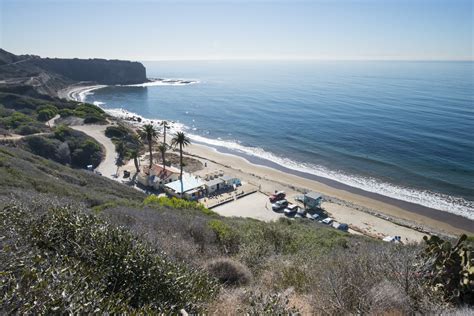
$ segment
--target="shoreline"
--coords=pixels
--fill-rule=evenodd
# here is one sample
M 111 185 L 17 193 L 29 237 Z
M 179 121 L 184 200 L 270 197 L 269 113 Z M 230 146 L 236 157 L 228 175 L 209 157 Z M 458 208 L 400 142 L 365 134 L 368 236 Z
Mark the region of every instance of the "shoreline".
M 333 206 L 336 205 L 365 213 L 393 223 L 402 227 L 409 227 L 418 231 L 427 232 L 440 232 L 444 234 L 474 233 L 474 221 L 464 217 L 447 212 L 404 201 L 363 190 L 332 180 L 284 167 L 276 163 L 255 157 L 235 154 L 228 149 L 195 142 L 192 146 L 188 147 L 189 155 L 210 161 L 214 161 L 219 164 L 252 177 L 254 181 L 266 181 L 274 183 L 288 191 L 300 193 L 308 189 L 322 193 L 332 206 L 328 212 L 332 214 L 339 213 L 339 217 L 344 216 Z M 100 85 L 94 85 L 78 84 L 62 90 L 60 96 L 72 100 L 78 100 L 81 94 L 105 87 Z

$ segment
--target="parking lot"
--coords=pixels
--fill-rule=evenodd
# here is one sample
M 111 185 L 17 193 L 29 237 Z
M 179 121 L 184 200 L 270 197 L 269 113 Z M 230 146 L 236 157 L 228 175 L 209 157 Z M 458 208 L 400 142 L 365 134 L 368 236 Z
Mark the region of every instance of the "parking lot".
M 284 217 L 284 215 L 271 211 L 271 204 L 268 199 L 268 196 L 260 192 L 257 192 L 231 202 L 222 205 L 214 208 L 212 210 L 221 215 L 230 217 L 234 216 L 239 217 L 243 217 L 252 218 L 264 221 L 272 221 L 276 220 L 281 217 Z

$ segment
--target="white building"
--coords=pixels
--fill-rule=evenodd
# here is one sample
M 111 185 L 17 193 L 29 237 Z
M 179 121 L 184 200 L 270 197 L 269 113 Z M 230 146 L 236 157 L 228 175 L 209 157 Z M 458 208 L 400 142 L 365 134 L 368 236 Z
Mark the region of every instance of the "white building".
M 142 171 L 138 174 L 137 179 L 138 182 L 145 186 L 152 187 L 157 190 L 163 187 L 164 184 L 170 183 L 179 179 L 180 171 L 176 168 L 170 166 L 163 169 L 163 167 L 159 165 L 153 165 L 151 169 L 148 167 L 144 167 Z

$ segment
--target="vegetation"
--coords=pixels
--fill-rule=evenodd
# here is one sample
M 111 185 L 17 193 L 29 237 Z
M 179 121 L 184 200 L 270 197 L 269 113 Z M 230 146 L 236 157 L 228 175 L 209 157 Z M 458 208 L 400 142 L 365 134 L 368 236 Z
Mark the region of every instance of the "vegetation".
M 20 86 L 16 88 L 10 88 L 2 87 L 0 91 L 0 129 L 6 132 L 24 135 L 29 135 L 49 131 L 49 127 L 44 124 L 58 113 L 63 117 L 73 116 L 83 118 L 85 123 L 102 123 L 106 122 L 106 115 L 103 110 L 91 104 L 63 100 L 36 93 L 29 88 Z
M 140 171 L 139 167 L 139 163 L 138 159 L 140 155 L 140 151 L 141 143 L 135 132 L 131 129 L 123 125 L 120 124 L 115 126 L 110 126 L 106 128 L 105 135 L 110 138 L 115 143 L 116 151 L 118 154 L 117 167 L 123 165 L 124 160 L 133 159 L 137 173 Z
M 28 136 L 21 141 L 21 146 L 35 154 L 55 161 L 64 164 L 68 164 L 74 167 L 80 168 L 84 168 L 89 165 L 97 166 L 100 162 L 102 158 L 102 151 L 100 145 L 93 139 L 82 133 L 62 125 L 55 128 L 54 134 L 46 136 L 40 135 Z
M 304 314 L 417 314 L 450 313 L 463 304 L 465 314 L 472 313 L 471 288 L 462 289 L 460 281 L 471 267 L 465 265 L 465 253 L 473 239 L 463 238 L 448 249 L 447 242 L 433 240 L 425 245 L 396 245 L 341 232 L 313 222 L 284 220 L 268 223 L 250 219 L 221 217 L 195 203 L 146 195 L 138 191 L 83 170 L 75 170 L 20 149 L 0 146 L 0 206 L 1 234 L 0 263 L 2 271 L 2 295 L 1 310 L 8 314 L 15 313 L 45 314 L 50 313 L 176 313 L 182 308 L 189 312 L 215 313 L 286 314 L 298 311 Z M 465 293 L 455 297 L 447 295 L 448 291 Z
M 173 138 L 171 142 L 173 147 L 174 146 L 179 146 L 180 154 L 180 169 L 181 189 L 181 197 L 183 194 L 183 180 L 182 182 L 183 176 L 183 166 L 184 168 L 183 161 L 183 147 L 189 146 L 191 142 L 189 138 L 182 132 L 177 132 L 175 136 Z
M 420 269 L 429 284 L 435 292 L 441 292 L 446 300 L 458 304 L 467 304 L 474 305 L 474 247 L 467 242 L 467 235 L 462 235 L 453 247 L 449 241 L 445 241 L 436 236 L 424 237 L 427 246 L 422 256 L 425 259 Z
M 30 212 L 17 207 L 6 207 L 0 213 L 0 219 L 2 223 L 2 235 L 7 239 L 2 241 L 8 246 L 2 248 L 2 310 L 7 313 L 17 313 L 48 314 L 60 311 L 66 311 L 70 313 L 172 313 L 184 309 L 189 312 L 200 312 L 204 304 L 215 295 L 217 289 L 212 279 L 198 269 L 193 269 L 169 260 L 165 255 L 154 250 L 125 230 L 111 226 L 94 216 L 81 213 L 69 208 L 52 209 L 41 216 L 31 216 Z
M 155 140 L 158 136 L 158 132 L 157 131 L 152 124 L 145 124 L 140 131 L 139 136 L 140 134 L 140 139 L 148 144 L 149 156 L 150 163 L 149 166 L 151 168 L 153 164 L 152 148 Z

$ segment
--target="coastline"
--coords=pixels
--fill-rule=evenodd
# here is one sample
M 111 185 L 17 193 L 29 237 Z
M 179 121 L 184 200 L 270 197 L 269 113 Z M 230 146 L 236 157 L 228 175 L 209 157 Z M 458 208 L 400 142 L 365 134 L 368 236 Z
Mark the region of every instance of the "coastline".
M 260 184 L 263 192 L 269 193 L 278 188 L 287 191 L 289 196 L 299 194 L 305 190 L 312 190 L 324 194 L 327 201 L 322 205 L 335 219 L 351 223 L 357 222 L 359 228 L 367 233 L 380 237 L 388 227 L 377 228 L 373 223 L 367 223 L 368 219 L 374 218 L 391 223 L 400 228 L 406 227 L 419 233 L 434 232 L 448 235 L 474 232 L 474 222 L 466 218 L 446 212 L 383 196 L 351 187 L 342 183 L 292 170 L 282 167 L 265 165 L 248 157 L 239 156 L 221 149 L 201 144 L 194 144 L 186 149 L 189 155 L 217 164 L 228 169 L 247 181 Z M 77 100 L 85 93 L 104 87 L 100 85 L 77 84 L 61 91 L 58 96 L 72 100 Z M 422 239 L 415 233 L 410 240 Z M 365 220 L 366 222 L 354 220 L 358 218 Z M 383 226 L 380 222 L 376 221 L 378 226 Z M 367 231 L 372 227 L 373 233 Z

